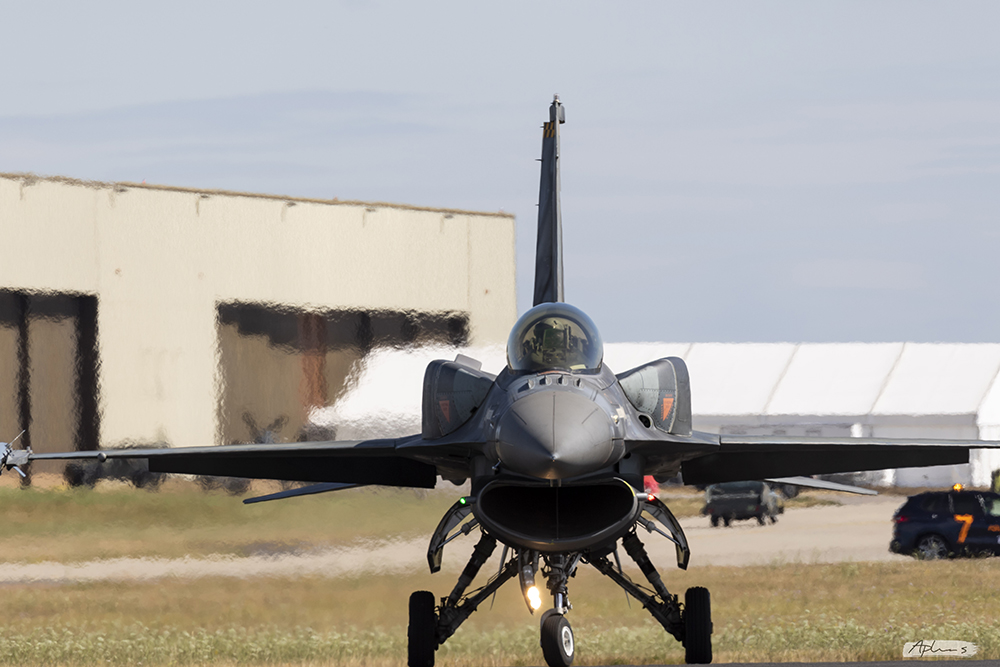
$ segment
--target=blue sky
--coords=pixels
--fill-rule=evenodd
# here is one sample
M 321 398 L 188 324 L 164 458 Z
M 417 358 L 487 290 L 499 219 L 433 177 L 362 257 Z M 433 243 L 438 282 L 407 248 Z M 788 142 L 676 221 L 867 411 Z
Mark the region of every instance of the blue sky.
M 0 95 L 0 170 L 119 180 L 514 212 L 518 219 L 519 296 L 522 310 L 530 305 L 540 129 L 553 93 L 559 93 L 568 111 L 562 139 L 567 299 L 590 313 L 608 340 L 759 341 L 996 341 L 1000 336 L 1000 183 L 1000 6 L 984 2 L 533 3 L 397 2 L 250 3 L 3 3 L 0 56 L 6 64 Z

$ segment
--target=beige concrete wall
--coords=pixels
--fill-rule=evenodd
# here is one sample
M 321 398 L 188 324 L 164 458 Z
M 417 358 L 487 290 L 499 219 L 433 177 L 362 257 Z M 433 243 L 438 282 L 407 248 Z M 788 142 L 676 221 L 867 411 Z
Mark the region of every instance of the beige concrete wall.
M 98 295 L 102 444 L 130 441 L 199 444 L 215 441 L 218 435 L 219 333 L 216 324 L 217 303 L 236 301 L 281 304 L 304 308 L 349 308 L 468 312 L 473 344 L 502 343 L 516 318 L 514 224 L 512 216 L 349 202 L 328 202 L 128 184 L 98 184 L 0 174 L 0 237 L 6 251 L 0 263 L 0 288 L 81 293 Z

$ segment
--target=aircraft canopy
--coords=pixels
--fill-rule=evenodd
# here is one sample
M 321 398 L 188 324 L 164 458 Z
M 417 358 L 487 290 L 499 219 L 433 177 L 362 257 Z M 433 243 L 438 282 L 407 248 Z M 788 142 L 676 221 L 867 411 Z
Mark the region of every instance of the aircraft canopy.
M 510 369 L 517 372 L 537 372 L 545 370 L 596 371 L 601 368 L 603 357 L 603 342 L 593 321 L 582 311 L 565 303 L 558 302 L 540 304 L 525 313 L 514 326 L 507 343 L 507 358 Z

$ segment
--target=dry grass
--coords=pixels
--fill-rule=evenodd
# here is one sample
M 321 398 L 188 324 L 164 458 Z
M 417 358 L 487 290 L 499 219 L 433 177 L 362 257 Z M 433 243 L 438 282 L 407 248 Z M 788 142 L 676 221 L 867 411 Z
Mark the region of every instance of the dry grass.
M 120 483 L 103 483 L 94 490 L 50 486 L 23 490 L 8 484 L 0 487 L 0 505 L 3 509 L 4 529 L 0 534 L 0 561 L 33 562 L 48 560 L 75 562 L 120 556 L 139 557 L 176 557 L 215 554 L 245 555 L 341 546 L 360 540 L 384 537 L 428 537 L 447 508 L 463 494 L 459 488 L 449 486 L 432 492 L 373 487 L 243 506 L 241 499 L 221 492 L 206 493 L 195 483 L 173 478 L 156 492 L 139 491 Z M 665 494 L 664 499 L 677 517 L 699 516 L 704 500 L 701 492 L 687 490 Z M 838 504 L 826 498 L 805 494 L 785 502 L 788 508 Z M 258 483 L 251 495 L 273 492 L 278 486 Z
M 193 483 L 173 479 L 156 492 L 139 491 L 120 484 L 106 484 L 96 489 L 34 489 L 0 488 L 0 505 L 3 509 L 4 530 L 0 532 L 0 560 L 26 562 L 49 560 L 72 562 L 120 556 L 145 557 L 179 557 L 187 555 L 228 554 L 236 555 L 333 546 L 386 535 L 428 537 L 445 511 L 462 493 L 426 492 L 375 487 L 243 506 L 241 499 L 221 492 L 206 493 Z M 262 494 L 276 489 L 260 488 Z
M 454 572 L 338 578 L 212 578 L 69 585 L 9 585 L 2 588 L 5 630 L 0 639 L 0 664 L 221 665 L 247 664 L 380 666 L 405 662 L 406 601 L 410 591 L 424 589 L 446 596 L 454 582 Z M 1000 659 L 1000 623 L 993 612 L 1000 606 L 1000 560 L 988 559 L 929 563 L 909 561 L 831 565 L 793 564 L 736 568 L 704 567 L 685 572 L 662 566 L 666 583 L 676 593 L 695 585 L 708 586 L 713 593 L 717 661 L 899 659 L 903 642 L 919 639 L 958 639 L 976 642 L 987 659 Z M 0 488 L 6 528 L 0 538 L 0 555 L 7 561 L 245 552 L 257 545 L 336 545 L 378 535 L 426 536 L 460 491 L 423 493 L 372 488 L 247 507 L 226 494 L 205 494 L 193 485 L 174 481 L 155 494 L 108 485 L 96 492 Z M 623 592 L 587 567 L 570 584 L 579 665 L 683 662 L 683 651 L 635 601 L 629 607 Z M 529 615 L 514 583 L 502 588 L 491 611 L 485 604 L 438 653 L 439 665 L 540 665 L 536 619 Z M 666 500 L 679 516 L 698 513 L 702 501 L 699 493 L 669 493 Z M 825 503 L 806 494 L 788 503 L 790 507 Z M 458 558 L 458 549 L 446 553 L 447 560 Z
M 165 580 L 155 583 L 5 587 L 3 594 L 7 627 L 0 643 L 0 663 L 9 664 L 274 664 L 303 665 L 329 663 L 352 665 L 402 664 L 405 653 L 406 599 L 410 590 L 427 589 L 444 596 L 453 584 L 453 575 L 416 574 L 350 579 Z M 898 659 L 904 642 L 919 639 L 958 639 L 976 642 L 984 659 L 1000 659 L 1000 623 L 994 614 L 1000 600 L 1000 562 L 990 559 L 926 563 L 914 561 L 832 565 L 782 565 L 736 568 L 708 567 L 686 572 L 664 571 L 668 585 L 679 592 L 694 584 L 712 589 L 717 661 Z M 682 663 L 683 651 L 634 601 L 630 609 L 621 590 L 587 568 L 571 581 L 572 620 L 577 631 L 579 664 Z M 537 646 L 537 621 L 529 615 L 514 584 L 502 588 L 492 611 L 486 603 L 439 652 L 440 665 L 532 665 L 542 661 Z

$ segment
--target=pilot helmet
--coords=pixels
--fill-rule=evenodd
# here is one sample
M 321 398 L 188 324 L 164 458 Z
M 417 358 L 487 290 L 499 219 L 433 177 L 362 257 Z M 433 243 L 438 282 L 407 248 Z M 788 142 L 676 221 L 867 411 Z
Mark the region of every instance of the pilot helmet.
M 508 343 L 508 363 L 511 370 L 522 372 L 537 372 L 546 370 L 595 371 L 600 369 L 603 356 L 603 344 L 592 320 L 579 309 L 564 303 L 546 303 L 535 307 L 522 316 L 512 331 Z

